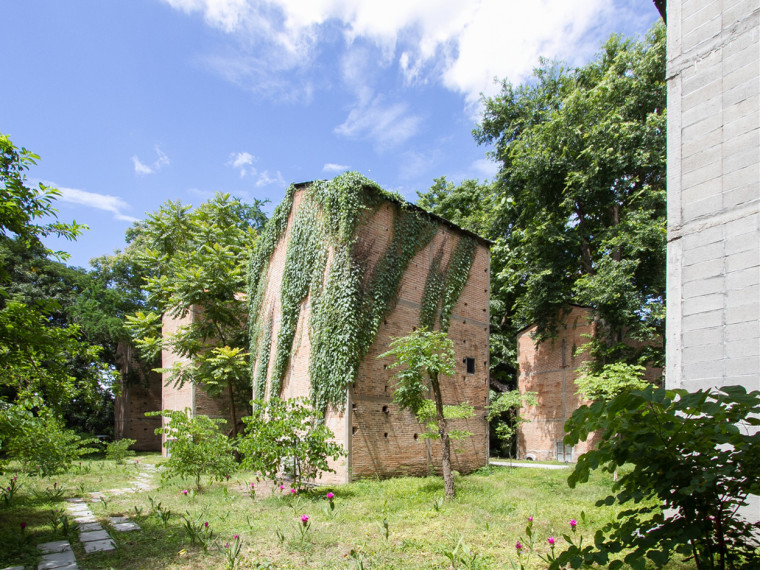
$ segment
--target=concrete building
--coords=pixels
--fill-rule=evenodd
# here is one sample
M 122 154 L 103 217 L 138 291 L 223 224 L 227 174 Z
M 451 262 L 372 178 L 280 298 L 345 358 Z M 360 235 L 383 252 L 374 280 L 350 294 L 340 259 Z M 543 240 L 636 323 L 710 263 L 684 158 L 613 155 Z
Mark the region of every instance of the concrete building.
M 351 266 L 363 275 L 360 287 L 360 305 L 372 297 L 372 283 L 384 272 L 389 273 L 387 261 L 394 258 L 393 266 L 402 271 L 392 299 L 378 324 L 376 333 L 358 364 L 355 376 L 341 392 L 340 401 L 327 406 L 325 420 L 348 455 L 333 466 L 337 473 L 324 475 L 322 482 L 344 482 L 363 477 L 386 477 L 405 474 L 424 475 L 440 469 L 439 442 L 420 437 L 424 430 L 413 415 L 393 404 L 392 358 L 378 359 L 394 338 L 401 337 L 420 326 L 424 303 L 432 298 L 438 315 L 445 287 L 431 297 L 434 283 L 444 279 L 458 245 L 468 239 L 473 243 L 464 284 L 451 310 L 448 333 L 455 346 L 458 367 L 454 377 L 441 379 L 444 404 L 470 403 L 476 410 L 471 419 L 452 421 L 453 427 L 471 432 L 471 437 L 452 442 L 452 465 L 459 472 L 469 472 L 486 464 L 488 452 L 488 428 L 484 413 L 488 395 L 489 357 L 489 243 L 447 222 L 390 196 L 366 183 L 354 198 L 373 205 L 364 209 L 351 238 Z M 326 260 L 299 303 L 291 344 L 283 352 L 289 358 L 281 380 L 273 377 L 282 328 L 286 266 L 299 253 L 288 253 L 292 243 L 305 239 L 301 232 L 318 230 L 304 222 L 297 222 L 299 216 L 323 220 L 327 214 L 312 193 L 318 189 L 311 183 L 296 186 L 283 205 L 280 231 L 262 260 L 262 274 L 250 293 L 254 325 L 268 329 L 255 338 L 251 356 L 254 363 L 254 389 L 262 396 L 275 392 L 284 398 L 311 397 L 315 330 L 312 320 L 316 304 L 325 302 L 325 287 L 339 257 L 335 244 L 323 236 L 311 246 L 325 251 Z M 404 231 L 403 218 L 427 225 L 432 230 L 408 242 L 415 252 L 405 261 L 399 236 Z M 337 319 L 354 317 L 336 312 Z M 270 223 L 277 223 L 277 211 Z
M 760 4 L 755 0 L 672 0 L 667 3 L 668 43 L 668 226 L 667 387 L 693 390 L 739 383 L 752 390 L 760 389 Z M 751 507 L 752 517 L 760 520 L 760 502 L 756 500 Z

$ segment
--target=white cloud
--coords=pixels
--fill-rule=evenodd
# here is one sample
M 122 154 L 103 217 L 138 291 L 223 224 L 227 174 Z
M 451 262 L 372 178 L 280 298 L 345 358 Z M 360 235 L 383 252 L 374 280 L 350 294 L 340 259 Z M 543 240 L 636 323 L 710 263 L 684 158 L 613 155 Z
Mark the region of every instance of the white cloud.
M 282 175 L 279 170 L 275 174 L 271 174 L 266 170 L 259 173 L 258 178 L 255 183 L 255 187 L 259 187 L 275 184 L 282 187 L 288 186 L 284 179 Z
M 350 169 L 350 166 L 346 165 L 343 165 L 335 163 L 326 163 L 323 167 L 323 172 L 327 172 L 334 173 L 346 171 Z
M 132 158 L 135 174 L 142 175 L 152 174 L 160 170 L 164 166 L 169 165 L 170 161 L 164 152 L 163 153 L 157 144 L 154 148 L 158 158 L 149 165 L 144 163 L 134 154 Z
M 253 165 L 256 159 L 253 155 L 245 151 L 241 152 L 235 152 L 231 153 L 228 160 L 225 164 L 238 170 L 241 178 L 243 178 L 249 175 L 254 176 L 257 172 L 256 168 Z
M 499 164 L 493 160 L 488 158 L 485 158 L 474 161 L 471 165 L 472 169 L 479 173 L 481 175 L 487 178 L 492 179 L 498 174 L 499 170 Z
M 269 0 L 163 0 L 168 4 L 189 14 L 200 12 L 207 24 L 236 38 L 241 53 L 214 61 L 218 70 L 230 80 L 266 91 L 287 93 L 296 81 L 315 88 L 305 77 L 311 63 L 328 43 L 348 53 L 372 45 L 378 52 L 370 62 L 375 66 L 395 65 L 406 83 L 435 82 L 463 95 L 470 104 L 476 102 L 481 92 L 491 96 L 499 90 L 493 78 L 507 78 L 515 84 L 525 80 L 541 56 L 565 60 L 572 65 L 583 62 L 598 49 L 599 42 L 613 31 L 631 28 L 631 21 L 641 29 L 653 21 L 654 7 L 647 9 L 631 0 L 535 0 L 528 2 L 513 0 L 385 0 Z
M 53 183 L 46 183 L 58 189 L 61 193 L 60 200 L 64 202 L 85 206 L 113 213 L 115 219 L 130 222 L 135 222 L 139 220 L 122 212 L 131 208 L 129 204 L 119 197 L 108 195 L 95 193 L 73 188 L 58 186 Z
M 386 103 L 382 96 L 377 96 L 367 102 L 360 102 L 349 114 L 344 123 L 335 128 L 336 133 L 349 138 L 364 139 L 372 140 L 380 148 L 396 146 L 405 142 L 418 132 L 421 120 L 420 118 L 409 113 L 408 106 L 404 103 Z

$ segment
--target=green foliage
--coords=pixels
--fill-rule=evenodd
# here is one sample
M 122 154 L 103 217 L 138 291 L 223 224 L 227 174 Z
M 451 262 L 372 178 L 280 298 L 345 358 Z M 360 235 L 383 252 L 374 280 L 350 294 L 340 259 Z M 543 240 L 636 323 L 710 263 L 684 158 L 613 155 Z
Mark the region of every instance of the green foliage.
M 586 400 L 610 399 L 624 391 L 645 389 L 648 383 L 643 377 L 646 369 L 642 366 L 622 363 L 606 364 L 597 374 L 587 367 L 582 369 L 581 373 L 575 381 L 579 394 Z
M 231 416 L 233 434 L 237 431 L 236 408 L 246 402 L 251 389 L 248 355 L 245 302 L 239 294 L 244 288 L 246 262 L 264 218 L 260 210 L 261 202 L 247 205 L 227 194 L 219 194 L 194 210 L 177 202 L 169 201 L 134 230 L 139 237 L 134 255 L 144 278 L 143 286 L 148 293 L 147 302 L 155 311 L 140 311 L 127 318 L 127 326 L 146 360 L 156 360 L 163 349 L 182 357 L 172 367 L 159 369 L 178 387 L 188 382 L 200 385 L 213 397 L 225 393 Z M 179 319 L 192 314 L 191 322 L 177 329 L 174 334 L 161 335 L 161 315 Z
M 307 297 L 311 305 L 309 328 L 311 339 L 311 359 L 309 365 L 313 405 L 323 412 L 328 405 L 345 406 L 345 390 L 355 379 L 359 363 L 369 348 L 383 319 L 393 305 L 401 278 L 412 257 L 433 238 L 436 225 L 421 213 L 408 207 L 398 196 L 385 192 L 372 182 L 356 173 L 347 173 L 329 181 L 317 181 L 306 188 L 292 227 L 290 241 L 287 246 L 281 293 L 282 319 L 270 382 L 269 395 L 278 396 L 291 355 L 301 308 Z M 252 358 L 257 397 L 264 397 L 266 367 L 262 362 L 271 356 L 271 315 L 262 307 L 268 261 L 284 232 L 296 189 L 292 186 L 264 230 L 251 260 L 248 283 Z M 394 229 L 391 243 L 375 266 L 370 268 L 364 245 L 357 242 L 357 228 L 362 217 L 371 215 L 385 200 L 390 200 L 394 211 Z M 328 256 L 331 261 L 325 272 Z
M 746 504 L 748 495 L 760 493 L 760 483 L 756 475 L 760 466 L 760 418 L 760 391 L 749 392 L 741 386 L 727 386 L 719 389 L 694 391 L 658 389 L 651 385 L 643 390 L 624 391 L 611 399 L 602 399 L 578 409 L 567 422 L 565 444 L 574 445 L 600 429 L 603 436 L 596 449 L 581 456 L 568 480 L 571 487 L 588 480 L 591 472 L 598 468 L 611 472 L 627 464 L 633 468 L 620 471 L 620 477 L 613 485 L 611 495 L 596 504 L 627 506 L 614 521 L 598 532 L 593 545 L 570 548 L 557 557 L 560 566 L 574 559 L 605 564 L 607 554 L 631 548 L 624 559 L 628 567 L 644 568 L 646 558 L 658 566 L 664 565 L 676 554 L 694 558 L 698 568 L 752 568 L 760 562 L 752 537 L 757 527 L 743 519 L 737 511 Z M 610 567 L 619 568 L 623 563 L 612 563 Z M 667 517 L 662 509 L 672 509 Z
M 313 481 L 322 472 L 334 472 L 327 461 L 330 456 L 334 461 L 345 454 L 344 448 L 332 441 L 334 434 L 323 422 L 321 413 L 313 408 L 305 401 L 301 399 L 282 400 L 274 396 L 267 400 L 254 400 L 253 405 L 253 414 L 242 419 L 247 425 L 246 434 L 239 439 L 238 449 L 244 457 L 242 463 L 245 468 L 260 472 L 273 481 L 278 481 L 283 467 L 292 471 L 295 487 L 300 489 L 305 481 Z
M 491 447 L 497 449 L 502 457 L 511 456 L 514 446 L 515 438 L 519 424 L 529 421 L 520 417 L 519 411 L 522 407 L 538 405 L 537 392 L 526 392 L 522 393 L 518 390 L 511 390 L 506 392 L 498 393 L 494 391 L 489 392 L 490 403 L 487 418 L 492 435 Z
M 425 427 L 426 431 L 419 436 L 423 439 L 440 439 L 441 435 L 438 431 L 435 402 L 432 400 L 425 400 L 420 408 L 416 413 L 416 418 L 419 423 Z M 474 415 L 474 407 L 466 402 L 458 405 L 443 405 L 443 415 L 446 420 L 461 419 L 468 419 Z M 448 429 L 448 436 L 453 440 L 463 439 L 472 436 L 471 432 L 460 430 Z
M 447 500 L 454 498 L 455 492 L 450 460 L 450 432 L 445 414 L 440 383 L 440 376 L 452 376 L 455 372 L 455 356 L 453 343 L 443 331 L 429 331 L 422 329 L 392 341 L 387 352 L 381 354 L 378 358 L 394 357 L 394 361 L 388 367 L 392 369 L 400 368 L 392 377 L 398 381 L 394 391 L 394 401 L 403 409 L 409 409 L 418 417 L 434 417 L 438 428 L 438 435 L 441 439 L 442 461 L 442 472 Z M 451 409 L 462 418 L 472 408 L 466 405 L 459 405 Z M 431 403 L 426 396 L 433 394 L 434 415 L 429 413 Z M 456 435 L 466 436 L 463 431 Z
M 0 409 L 0 438 L 3 450 L 7 452 L 10 458 L 19 460 L 27 471 L 37 472 L 44 477 L 68 471 L 74 461 L 94 451 L 90 446 L 98 442 L 95 438 L 84 439 L 65 427 L 62 421 L 45 409 L 35 416 L 29 411 L 18 406 L 8 406 Z
M 119 440 L 113 441 L 106 444 L 106 458 L 114 461 L 119 464 L 123 463 L 126 457 L 135 455 L 135 451 L 128 448 L 136 443 L 136 440 L 128 438 L 124 438 Z
M 219 430 L 219 425 L 227 422 L 222 419 L 212 419 L 202 415 L 190 417 L 189 410 L 181 411 L 164 410 L 160 412 L 149 412 L 145 416 L 162 416 L 169 421 L 162 427 L 156 429 L 156 434 L 163 434 L 166 438 L 165 446 L 170 454 L 169 460 L 165 463 L 161 478 L 191 477 L 195 479 L 196 489 L 201 490 L 201 476 L 206 475 L 212 480 L 222 480 L 231 475 L 236 469 L 233 444 L 228 437 Z

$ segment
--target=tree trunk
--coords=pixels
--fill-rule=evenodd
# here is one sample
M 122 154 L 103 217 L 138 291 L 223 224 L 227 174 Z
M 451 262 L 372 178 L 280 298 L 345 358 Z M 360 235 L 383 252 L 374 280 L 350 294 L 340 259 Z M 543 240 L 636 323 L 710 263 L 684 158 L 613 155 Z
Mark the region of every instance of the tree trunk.
M 228 379 L 227 382 L 230 411 L 232 423 L 232 437 L 234 438 L 238 435 L 237 424 L 236 411 L 235 407 L 233 389 L 231 380 Z
M 434 395 L 436 410 L 436 417 L 441 444 L 442 462 L 442 472 L 446 499 L 454 499 L 455 493 L 453 475 L 451 467 L 450 446 L 450 441 L 446 421 L 444 417 L 441 391 L 437 376 L 431 376 L 431 384 Z

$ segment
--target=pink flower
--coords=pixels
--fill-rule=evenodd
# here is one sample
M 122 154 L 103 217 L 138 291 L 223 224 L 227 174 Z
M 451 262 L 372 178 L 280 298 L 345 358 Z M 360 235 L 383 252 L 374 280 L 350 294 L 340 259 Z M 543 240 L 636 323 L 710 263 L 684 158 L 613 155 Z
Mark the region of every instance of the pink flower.
M 254 483 L 253 482 L 251 483 L 250 484 L 251 489 L 255 488 L 254 487 Z
M 235 534 L 233 538 L 234 540 L 238 540 L 239 539 L 239 535 L 237 534 Z
M 531 516 L 529 516 L 528 519 L 529 522 L 533 522 L 533 517 Z
M 207 522 L 205 522 L 204 525 L 205 528 L 208 528 L 209 527 L 209 523 Z
M 138 464 L 141 462 L 139 461 L 141 460 L 137 459 L 135 460 L 136 464 Z
M 303 524 L 305 525 L 308 523 L 309 517 L 308 515 L 303 515 L 300 517 Z
M 284 490 L 285 489 L 284 485 L 279 485 L 280 490 Z
M 555 539 L 551 536 L 547 538 L 547 541 L 550 546 L 554 546 L 555 542 Z
M 291 488 L 290 491 L 291 494 L 296 494 L 296 492 L 297 492 L 295 488 Z
M 334 498 L 334 494 L 332 492 L 328 492 L 326 496 L 328 498 L 326 499 L 332 500 Z
M 517 551 L 521 551 L 523 547 L 523 545 L 518 541 L 515 545 L 515 547 Z
M 224 548 L 229 548 L 230 546 L 230 544 L 229 543 L 225 543 Z
M 569 522 L 570 525 L 572 529 L 575 529 L 576 525 L 577 527 L 577 522 L 575 519 L 571 519 Z
M 185 489 L 180 492 L 184 495 L 187 495 L 188 494 L 188 490 L 186 489 Z

